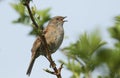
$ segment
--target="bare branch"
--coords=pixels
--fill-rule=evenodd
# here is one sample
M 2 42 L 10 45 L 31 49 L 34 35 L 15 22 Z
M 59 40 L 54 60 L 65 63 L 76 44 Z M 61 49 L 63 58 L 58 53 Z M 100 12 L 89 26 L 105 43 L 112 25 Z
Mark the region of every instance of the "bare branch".
M 56 73 L 47 69 L 42 69 L 48 73 L 56 75 L 54 74 Z

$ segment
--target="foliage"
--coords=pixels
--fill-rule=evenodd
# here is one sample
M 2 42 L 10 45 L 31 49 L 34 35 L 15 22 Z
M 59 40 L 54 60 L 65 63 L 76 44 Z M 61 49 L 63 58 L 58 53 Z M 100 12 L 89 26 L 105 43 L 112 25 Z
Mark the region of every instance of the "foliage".
M 108 29 L 112 38 L 116 39 L 116 40 L 120 41 L 120 16 L 116 16 L 115 19 L 115 23 L 113 27 L 111 27 Z
M 17 4 L 15 4 L 11 3 L 12 8 L 19 14 L 19 18 L 13 21 L 13 23 L 19 23 L 27 25 L 32 27 L 32 31 L 29 32 L 29 35 L 33 35 L 37 36 L 38 34 L 38 32 L 34 26 L 33 24 L 32 26 L 31 18 L 30 20 L 29 14 L 22 2 L 21 2 Z M 51 16 L 49 12 L 50 12 L 50 10 L 52 9 L 48 8 L 41 10 L 37 10 L 37 9 L 35 6 L 31 8 L 33 16 L 34 16 L 36 22 L 38 23 L 39 27 L 39 28 L 43 28 L 44 24 L 49 21 L 50 17 Z
M 80 78 L 80 74 L 83 74 L 84 76 L 84 78 L 92 78 L 91 76 L 91 72 L 96 69 L 97 69 L 97 67 L 103 64 L 107 64 L 106 65 L 109 70 L 109 75 L 105 76 L 98 76 L 98 78 L 120 78 L 120 58 L 119 60 L 120 54 L 120 16 L 116 16 L 118 17 L 115 17 L 115 24 L 114 26 L 109 28 L 108 30 L 112 38 L 113 38 L 118 41 L 113 45 L 115 46 L 111 48 L 103 46 L 107 43 L 103 41 L 102 40 L 99 34 L 99 33 L 96 32 L 96 31 L 90 34 L 85 33 L 80 36 L 78 40 L 74 43 L 70 44 L 69 46 L 62 49 L 63 53 L 65 54 L 68 59 L 68 62 L 62 61 L 63 60 L 59 61 L 65 63 L 66 68 L 74 74 L 70 77 L 73 78 Z M 74 71 L 70 69 L 78 69 L 81 71 Z M 79 77 L 75 77 L 76 73 L 77 73 Z M 79 67 L 75 65 L 78 65 L 79 62 Z M 70 61 L 71 60 L 73 61 Z
M 74 61 L 73 62 L 68 61 L 70 62 L 66 63 L 65 64 L 67 68 L 70 66 L 74 66 L 74 70 L 75 69 L 78 69 L 78 66 L 75 66 L 75 64 L 73 63 L 75 60 L 78 64 L 79 62 L 79 70 L 81 70 L 79 73 L 79 77 L 81 72 L 82 73 L 89 75 L 90 71 L 94 70 L 97 65 L 98 65 L 97 62 L 97 61 L 94 55 L 97 50 L 102 46 L 107 43 L 102 41 L 100 36 L 97 34 L 100 34 L 95 31 L 88 35 L 89 34 L 85 33 L 82 35 L 80 37 L 76 42 L 77 43 L 74 43 L 67 47 L 62 49 L 62 50 L 68 58 L 73 60 Z M 74 72 L 72 77 L 75 75 Z M 77 74 L 77 71 L 76 72 Z
M 73 60 L 68 59 L 68 62 L 67 63 L 61 60 L 59 62 L 63 63 L 67 68 L 67 69 L 73 73 L 74 74 L 70 77 L 73 78 L 79 78 L 81 71 L 80 67 L 81 69 L 81 65 L 77 62 L 76 62 Z

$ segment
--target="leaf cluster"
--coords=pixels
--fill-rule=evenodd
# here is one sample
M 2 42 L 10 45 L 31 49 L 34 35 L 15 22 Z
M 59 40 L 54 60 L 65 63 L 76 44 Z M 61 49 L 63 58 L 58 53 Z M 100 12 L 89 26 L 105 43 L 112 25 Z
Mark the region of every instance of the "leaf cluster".
M 115 45 L 113 42 L 114 47 L 111 48 L 103 46 L 108 43 L 104 42 L 106 41 L 103 41 L 99 33 L 98 34 L 98 30 L 94 31 L 89 34 L 85 33 L 82 34 L 76 42 L 71 44 L 67 47 L 63 48 L 62 51 L 66 56 L 68 58 L 68 62 L 63 61 L 61 61 L 65 63 L 66 68 L 72 72 L 74 74 L 70 77 L 76 78 L 80 78 L 80 74 L 83 74 L 85 78 L 92 78 L 91 76 L 91 72 L 92 72 L 96 69 L 98 68 L 96 67 L 103 65 L 101 64 L 105 64 L 107 66 L 105 67 L 109 69 L 109 75 L 106 74 L 108 73 L 103 73 L 107 75 L 108 76 L 98 76 L 98 78 L 120 78 L 120 58 L 119 60 L 120 56 L 120 16 L 116 16 L 115 19 L 115 25 L 109 28 L 108 30 L 112 38 L 114 38 L 116 41 Z M 77 73 L 79 77 L 75 77 L 75 74 Z M 81 71 L 73 71 L 73 69 L 75 70 L 77 69 Z M 103 66 L 102 69 L 104 69 Z M 72 66 L 74 67 L 71 67 Z
M 11 3 L 12 8 L 16 11 L 19 15 L 18 19 L 14 20 L 13 23 L 19 23 L 24 24 L 28 26 L 31 26 L 32 28 L 32 29 L 29 33 L 29 35 L 33 35 L 37 36 L 39 33 L 39 32 L 32 23 L 28 12 L 24 5 L 23 4 L 24 0 L 20 2 L 21 3 L 15 4 Z M 35 7 L 31 7 L 33 18 L 34 16 L 35 20 L 37 23 L 40 29 L 41 29 L 45 28 L 43 27 L 46 22 L 48 22 L 51 16 L 49 12 L 50 12 L 50 10 L 52 9 L 48 8 L 41 10 L 36 10 L 38 9 L 34 6 Z

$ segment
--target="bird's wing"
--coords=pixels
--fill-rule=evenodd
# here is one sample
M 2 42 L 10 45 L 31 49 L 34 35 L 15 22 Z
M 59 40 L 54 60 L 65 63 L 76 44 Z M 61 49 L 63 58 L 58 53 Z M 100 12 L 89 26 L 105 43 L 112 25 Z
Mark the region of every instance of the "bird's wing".
M 33 42 L 33 46 L 31 50 L 32 54 L 33 55 L 34 55 L 40 46 L 41 44 L 41 40 L 39 36 L 38 36 L 34 43 Z
M 49 27 L 48 26 L 43 30 L 43 34 L 47 34 L 45 33 L 47 32 Z
M 41 41 L 40 37 L 36 37 L 38 38 L 36 39 L 31 50 L 32 54 L 31 60 L 26 74 L 30 76 L 32 69 L 34 63 L 36 58 L 37 58 L 38 54 L 37 52 L 39 51 L 37 51 L 38 49 L 41 45 Z

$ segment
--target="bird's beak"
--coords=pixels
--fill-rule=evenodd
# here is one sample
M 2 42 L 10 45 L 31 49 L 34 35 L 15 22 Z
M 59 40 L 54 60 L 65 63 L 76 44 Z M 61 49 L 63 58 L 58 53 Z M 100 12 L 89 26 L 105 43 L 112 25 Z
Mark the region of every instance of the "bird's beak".
M 63 20 L 63 22 L 69 22 L 67 20 Z M 68 17 L 66 16 L 64 17 L 62 18 L 64 19 Z
M 64 16 L 63 19 L 67 18 L 67 16 Z

